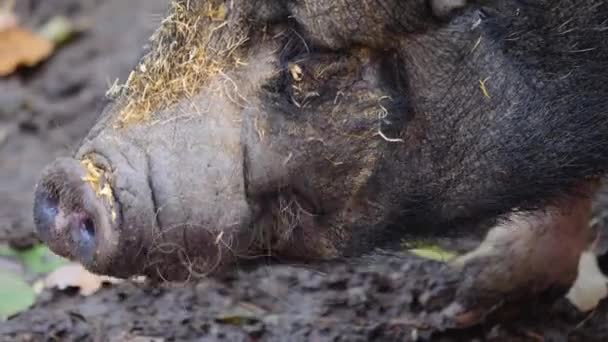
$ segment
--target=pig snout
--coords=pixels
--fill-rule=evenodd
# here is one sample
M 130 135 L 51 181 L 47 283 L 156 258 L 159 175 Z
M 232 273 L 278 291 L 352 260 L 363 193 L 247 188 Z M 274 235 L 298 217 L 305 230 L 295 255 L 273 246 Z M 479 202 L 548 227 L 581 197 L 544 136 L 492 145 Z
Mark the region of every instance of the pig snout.
M 111 161 L 99 156 L 84 155 L 56 160 L 45 169 L 35 191 L 33 216 L 39 237 L 57 254 L 82 264 L 91 272 L 125 278 L 136 275 L 140 275 L 167 280 L 183 280 L 195 274 L 215 271 L 223 263 L 232 259 L 228 249 L 234 248 L 232 233 L 240 226 L 229 226 L 221 221 L 219 209 L 197 203 L 193 197 L 183 202 L 176 202 L 175 192 L 182 197 L 195 196 L 186 189 L 171 182 L 180 176 L 169 177 L 157 171 L 150 171 L 142 176 L 139 167 L 134 178 L 129 172 L 131 165 L 142 166 L 133 162 L 127 167 L 115 156 L 110 153 L 113 157 Z M 178 211 L 189 206 L 202 209 L 195 214 L 183 213 Z M 188 215 L 200 215 L 196 224 Z M 223 208 L 229 207 L 228 202 L 219 201 Z
M 227 115 L 201 115 L 188 120 L 189 125 L 179 125 L 180 134 L 172 135 L 177 128 L 173 125 L 140 125 L 121 130 L 102 124 L 98 133 L 87 137 L 71 159 L 58 159 L 44 170 L 35 193 L 34 217 L 40 237 L 56 253 L 83 264 L 89 271 L 121 278 L 141 275 L 164 280 L 185 280 L 196 274 L 206 275 L 215 272 L 234 261 L 236 255 L 246 254 L 252 239 L 249 227 L 253 216 L 246 196 L 240 137 L 236 133 L 240 126 Z M 215 127 L 205 131 L 202 127 Z M 216 113 L 227 113 L 218 109 Z
M 43 174 L 41 181 L 36 188 L 34 204 L 34 219 L 37 230 L 41 239 L 51 247 L 56 253 L 65 257 L 77 260 L 88 266 L 100 262 L 96 255 L 112 248 L 115 243 L 115 227 L 111 227 L 116 221 L 116 205 L 107 186 L 101 184 L 105 180 L 93 178 L 100 175 L 92 175 L 82 163 L 74 159 L 64 158 L 56 161 L 47 167 Z

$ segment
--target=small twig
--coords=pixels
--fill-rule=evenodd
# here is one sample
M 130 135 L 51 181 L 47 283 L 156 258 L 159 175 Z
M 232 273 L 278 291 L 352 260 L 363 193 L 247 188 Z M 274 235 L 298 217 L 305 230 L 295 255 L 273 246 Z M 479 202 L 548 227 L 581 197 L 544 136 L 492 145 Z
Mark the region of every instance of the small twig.
M 377 134 L 381 136 L 385 141 L 395 143 L 403 143 L 404 141 L 403 139 L 399 138 L 390 138 L 383 134 L 383 133 L 379 128 Z
M 484 96 L 489 99 L 491 97 L 486 86 L 486 82 L 488 81 L 490 77 L 486 77 L 485 79 L 479 81 L 480 87 L 481 90 Z
M 473 52 L 480 46 L 482 39 L 481 35 L 476 41 L 473 47 L 470 52 L 472 53 Z

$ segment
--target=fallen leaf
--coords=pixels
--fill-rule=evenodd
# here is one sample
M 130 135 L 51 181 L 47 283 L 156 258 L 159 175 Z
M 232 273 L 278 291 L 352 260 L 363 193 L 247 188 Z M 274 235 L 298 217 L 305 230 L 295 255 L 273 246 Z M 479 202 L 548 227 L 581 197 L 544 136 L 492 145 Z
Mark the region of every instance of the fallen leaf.
M 10 317 L 26 310 L 35 303 L 36 296 L 34 290 L 19 276 L 10 272 L 0 272 L 0 321 L 5 320 Z
M 260 321 L 258 318 L 249 316 L 235 315 L 223 315 L 216 317 L 215 321 L 218 323 L 228 325 L 238 326 L 251 325 L 256 323 Z
M 63 44 L 67 42 L 75 36 L 79 32 L 75 26 L 71 21 L 66 18 L 62 16 L 56 16 L 51 19 L 42 27 L 38 30 L 38 34 L 43 37 L 57 45 Z
M 75 263 L 70 263 L 60 267 L 46 277 L 44 284 L 46 288 L 55 288 L 60 290 L 64 290 L 72 287 L 79 288 L 79 293 L 84 296 L 89 296 L 100 290 L 103 284 L 106 283 L 116 284 L 121 282 L 121 280 L 105 276 L 96 275 L 86 270 L 82 265 Z
M 50 56 L 54 49 L 54 44 L 50 41 L 37 35 L 29 30 L 17 27 L 13 27 L 0 32 L 0 76 L 6 76 L 12 73 L 21 66 L 33 67 Z
M 447 262 L 453 259 L 458 256 L 457 254 L 443 249 L 441 247 L 432 245 L 428 245 L 426 246 L 420 246 L 416 248 L 410 249 L 408 251 L 420 257 L 437 261 L 442 262 Z
M 67 260 L 58 256 L 52 252 L 45 245 L 38 245 L 26 250 L 16 252 L 17 256 L 29 271 L 39 274 L 45 274 L 53 271 L 67 263 Z
M 250 327 L 246 330 L 254 329 L 250 331 L 253 332 L 263 328 L 262 317 L 266 315 L 267 311 L 249 302 L 241 302 L 233 309 L 228 312 L 219 315 L 215 317 L 215 321 L 220 324 L 236 326 L 243 328 Z

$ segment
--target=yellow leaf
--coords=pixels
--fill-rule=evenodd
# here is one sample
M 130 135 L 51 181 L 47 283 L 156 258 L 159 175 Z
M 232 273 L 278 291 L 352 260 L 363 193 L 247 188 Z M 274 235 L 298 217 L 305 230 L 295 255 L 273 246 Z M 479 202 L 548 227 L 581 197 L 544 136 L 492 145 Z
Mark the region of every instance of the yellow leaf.
M 17 27 L 13 27 L 0 31 L 0 76 L 7 76 L 16 71 L 21 66 L 33 67 L 50 56 L 54 49 L 54 44 L 47 40 L 26 29 Z
M 408 251 L 420 257 L 441 262 L 447 262 L 453 259 L 458 256 L 458 255 L 450 251 L 445 250 L 437 246 L 420 246 L 419 248 L 409 249 Z

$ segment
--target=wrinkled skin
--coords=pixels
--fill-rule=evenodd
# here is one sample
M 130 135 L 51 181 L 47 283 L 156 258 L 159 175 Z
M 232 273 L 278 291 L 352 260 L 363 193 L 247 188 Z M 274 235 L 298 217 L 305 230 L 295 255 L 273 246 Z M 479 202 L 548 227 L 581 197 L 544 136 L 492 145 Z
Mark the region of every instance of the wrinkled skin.
M 228 24 L 247 32 L 249 40 L 241 49 L 243 64 L 226 66 L 221 74 L 213 76 L 196 96 L 185 96 L 175 105 L 153 111 L 151 119 L 123 127 L 114 125 L 124 103 L 119 99 L 110 103 L 72 158 L 58 160 L 44 171 L 36 192 L 35 218 L 42 238 L 58 253 L 78 260 L 94 272 L 124 277 L 140 274 L 175 281 L 214 273 L 243 262 L 270 256 L 281 261 L 316 261 L 363 254 L 406 236 L 490 232 L 481 246 L 450 265 L 466 275 L 455 300 L 443 313 L 458 327 L 473 324 L 505 296 L 528 295 L 555 286 L 567 287 L 575 278 L 578 258 L 595 237 L 587 228 L 591 199 L 608 164 L 607 76 L 608 56 L 607 4 L 602 1 L 496 1 L 488 5 L 446 0 L 352 0 L 336 2 L 312 0 L 234 1 L 227 14 Z M 85 180 L 87 170 L 77 161 L 87 158 L 104 170 L 114 195 L 112 203 L 100 199 Z M 192 1 L 190 6 L 203 8 L 209 1 Z

